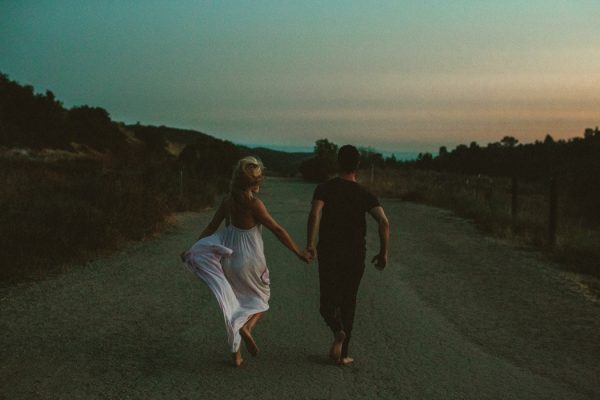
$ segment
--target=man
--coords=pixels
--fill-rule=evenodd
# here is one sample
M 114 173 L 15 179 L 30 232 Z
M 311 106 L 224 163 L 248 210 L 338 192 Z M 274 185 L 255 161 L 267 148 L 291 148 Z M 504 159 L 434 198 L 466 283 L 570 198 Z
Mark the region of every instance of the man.
M 313 195 L 312 206 L 308 219 L 307 250 L 312 257 L 316 255 L 318 259 L 320 290 L 320 313 L 334 334 L 334 340 L 330 350 L 330 356 L 337 364 L 346 365 L 353 362 L 353 358 L 348 356 L 348 349 L 355 313 L 357 291 L 365 268 L 366 244 L 365 240 L 366 228 L 365 214 L 368 212 L 379 224 L 380 251 L 372 260 L 378 270 L 383 270 L 387 263 L 389 235 L 389 222 L 377 198 L 357 183 L 357 172 L 361 155 L 354 146 L 346 145 L 341 147 L 338 153 L 339 176 L 317 186 Z M 317 231 L 319 239 L 316 248 Z

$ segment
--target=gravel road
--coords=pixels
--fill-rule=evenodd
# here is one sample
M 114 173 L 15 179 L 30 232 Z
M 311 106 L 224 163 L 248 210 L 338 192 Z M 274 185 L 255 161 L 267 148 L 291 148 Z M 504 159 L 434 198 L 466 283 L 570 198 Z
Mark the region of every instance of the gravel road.
M 254 333 L 262 352 L 255 359 L 246 354 L 244 367 L 237 369 L 230 367 L 222 316 L 209 290 L 179 264 L 178 253 L 190 246 L 211 216 L 211 212 L 178 214 L 175 226 L 158 238 L 133 244 L 117 254 L 94 261 L 49 280 L 0 289 L 0 399 L 239 399 L 463 399 L 600 399 L 600 305 L 590 300 L 553 265 L 536 252 L 481 235 L 472 224 L 444 210 L 385 198 L 383 203 L 392 224 L 391 262 L 383 273 L 369 266 L 361 285 L 351 351 L 357 362 L 351 367 L 330 366 L 327 355 L 331 337 L 319 315 L 316 264 L 305 266 L 279 244 L 270 232 L 264 231 L 267 261 L 271 272 L 271 308 Z M 261 195 L 273 215 L 303 245 L 306 220 L 313 185 L 291 180 L 268 179 Z M 369 257 L 379 248 L 375 225 L 370 221 L 368 239 Z

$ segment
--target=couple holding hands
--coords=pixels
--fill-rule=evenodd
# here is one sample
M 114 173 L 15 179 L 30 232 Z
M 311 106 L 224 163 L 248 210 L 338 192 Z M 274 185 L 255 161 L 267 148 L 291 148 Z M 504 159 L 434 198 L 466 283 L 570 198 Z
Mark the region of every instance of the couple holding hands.
M 262 201 L 255 196 L 263 179 L 261 162 L 253 157 L 245 157 L 239 161 L 234 171 L 229 192 L 196 243 L 180 256 L 187 267 L 207 284 L 217 299 L 224 317 L 233 364 L 239 367 L 243 362 L 240 345 L 242 340 L 251 355 L 256 356 L 259 350 L 251 332 L 269 307 L 268 302 L 270 296 L 269 275 L 264 254 L 261 225 L 272 231 L 282 244 L 307 263 L 318 258 L 320 293 L 320 313 L 334 335 L 329 354 L 336 364 L 345 365 L 353 362 L 348 352 L 356 305 L 356 296 L 365 267 L 366 246 L 365 242 L 366 226 L 365 216 L 367 212 L 377 221 L 380 241 L 380 251 L 372 260 L 376 268 L 383 270 L 387 263 L 389 235 L 389 223 L 377 198 L 357 183 L 357 173 L 361 155 L 354 146 L 344 145 L 338 152 L 339 175 L 319 185 L 315 188 L 308 220 L 307 247 L 302 251 L 286 230 L 273 219 Z M 218 230 L 224 220 L 226 228 Z

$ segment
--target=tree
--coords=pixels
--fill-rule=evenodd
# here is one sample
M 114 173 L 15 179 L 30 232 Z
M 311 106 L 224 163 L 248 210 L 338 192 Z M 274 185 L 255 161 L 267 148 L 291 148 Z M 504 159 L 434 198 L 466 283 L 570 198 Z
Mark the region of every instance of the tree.
M 314 151 L 316 158 L 323 160 L 328 160 L 335 159 L 337 155 L 338 146 L 327 139 L 323 138 L 325 139 L 320 139 L 315 142 Z
M 110 118 L 109 114 L 105 109 L 98 107 L 91 107 L 84 105 L 85 106 L 74 107 L 69 110 L 67 114 L 67 121 L 70 132 L 74 142 L 85 144 L 102 151 L 119 147 L 125 144 L 124 136 L 120 131 L 117 126 Z
M 144 142 L 149 151 L 155 154 L 166 154 L 167 141 L 157 128 L 151 127 L 144 127 L 140 126 L 134 128 L 135 136 Z
M 384 165 L 384 167 L 389 168 L 397 168 L 399 164 L 398 160 L 397 159 L 393 153 L 390 157 L 385 158 Z
M 323 181 L 329 178 L 337 169 L 337 154 L 338 146 L 327 139 L 316 140 L 314 148 L 314 157 L 304 161 L 300 166 L 299 169 L 305 180 Z
M 511 136 L 505 136 L 500 142 L 503 147 L 507 147 L 511 148 L 516 146 L 519 141 L 515 138 Z

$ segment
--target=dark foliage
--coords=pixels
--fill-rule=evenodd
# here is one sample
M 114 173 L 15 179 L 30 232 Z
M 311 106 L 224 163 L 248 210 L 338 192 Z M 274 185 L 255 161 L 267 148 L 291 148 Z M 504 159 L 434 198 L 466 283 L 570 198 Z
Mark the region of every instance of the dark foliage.
M 231 142 L 216 140 L 196 144 L 191 144 L 186 146 L 179 155 L 177 162 L 180 170 L 182 186 L 182 193 L 190 202 L 189 206 L 208 204 L 213 203 L 217 194 L 222 193 L 228 189 L 228 184 L 235 164 L 240 157 L 239 149 Z
M 56 272 L 57 268 L 66 262 L 83 259 L 101 249 L 109 249 L 118 246 L 122 241 L 144 238 L 165 226 L 165 216 L 169 213 L 171 193 L 175 192 L 165 173 L 157 174 L 157 166 L 150 163 L 143 165 L 137 164 L 135 170 L 108 169 L 105 160 L 82 159 L 62 160 L 49 162 L 39 161 L 2 159 L 1 163 L 0 184 L 6 188 L 0 197 L 1 216 L 0 229 L 0 239 L 2 243 L 0 277 L 3 281 L 42 277 L 49 272 Z
M 178 143 L 184 145 L 201 143 L 220 140 L 204 133 L 192 130 L 181 129 L 162 126 L 145 126 L 138 123 L 134 125 L 126 125 L 125 127 L 129 130 L 133 131 L 137 137 L 143 140 L 159 140 L 156 138 L 150 138 L 150 136 L 160 136 L 162 143 L 166 144 L 166 142 Z
M 241 155 L 239 148 L 229 141 L 221 140 L 199 132 L 159 126 L 145 126 L 138 124 L 127 126 L 154 154 L 164 153 L 169 142 L 183 147 L 176 159 L 176 180 L 178 184 L 180 201 L 178 209 L 197 209 L 213 203 L 217 195 L 225 191 L 232 172 L 233 167 Z
M 83 144 L 100 151 L 111 150 L 116 150 L 125 146 L 125 137 L 119 128 L 117 124 L 112 121 L 107 111 L 97 107 L 82 106 L 70 109 L 67 114 L 66 123 L 66 128 L 72 142 Z
M 337 154 L 338 146 L 326 139 L 320 139 L 315 142 L 314 152 L 314 156 L 302 162 L 299 169 L 304 179 L 312 181 L 325 181 L 337 171 Z
M 596 226 L 600 225 L 600 210 L 597 206 L 600 202 L 600 129 L 586 129 L 583 137 L 556 141 L 548 134 L 544 141 L 527 144 L 519 144 L 517 139 L 507 136 L 499 142 L 489 144 L 485 147 L 481 147 L 474 142 L 469 145 L 459 145 L 452 151 L 441 148 L 438 156 L 434 158 L 428 153 L 421 155 L 416 161 L 403 163 L 407 167 L 468 175 L 481 175 L 501 177 L 515 177 L 526 182 L 546 182 L 552 177 L 556 177 L 561 191 L 567 201 L 572 204 L 571 211 L 573 218 L 578 218 L 587 223 Z
M 67 148 L 69 144 L 69 135 L 65 127 L 66 111 L 60 102 L 56 101 L 53 93 L 48 91 L 44 94 L 35 94 L 32 86 L 28 85 L 22 86 L 11 80 L 4 74 L 0 74 L 0 144 L 9 147 L 20 146 L 34 148 L 52 147 L 57 148 Z
M 97 107 L 82 106 L 66 110 L 50 90 L 43 94 L 35 94 L 32 86 L 22 86 L 0 73 L 0 206 L 3 211 L 0 216 L 0 280 L 18 280 L 43 277 L 65 263 L 83 259 L 101 250 L 114 248 L 124 241 L 144 238 L 166 227 L 168 215 L 177 210 L 203 207 L 212 203 L 216 195 L 224 190 L 239 152 L 235 145 L 197 132 L 138 125 L 128 127 L 112 121 L 107 111 Z M 187 146 L 178 158 L 169 152 L 168 145 L 172 141 Z
M 82 106 L 66 110 L 50 90 L 43 94 L 35 94 L 32 86 L 28 85 L 22 86 L 11 80 L 4 74 L 0 74 L 0 144 L 9 147 L 25 147 L 33 149 L 51 148 L 56 149 L 71 149 L 72 142 L 101 151 L 122 147 L 125 143 L 125 139 L 117 124 L 112 121 L 107 111 L 97 107 Z

